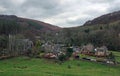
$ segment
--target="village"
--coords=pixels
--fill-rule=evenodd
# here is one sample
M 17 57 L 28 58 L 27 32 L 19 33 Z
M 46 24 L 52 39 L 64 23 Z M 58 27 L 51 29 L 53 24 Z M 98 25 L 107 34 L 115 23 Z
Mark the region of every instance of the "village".
M 14 36 L 10 35 L 9 36 L 9 40 L 8 49 L 3 50 L 1 53 L 0 59 L 4 59 L 12 57 L 20 56 L 23 55 L 31 57 L 42 58 L 55 60 L 59 60 L 63 62 L 63 61 L 70 60 L 74 60 L 74 59 L 78 60 L 82 60 L 96 62 L 108 64 L 117 64 L 117 62 L 116 62 L 114 54 L 108 50 L 106 46 L 96 47 L 95 47 L 91 44 L 89 44 L 81 46 L 67 46 L 64 44 L 56 44 L 49 41 L 50 42 L 41 42 L 39 38 L 37 38 L 35 45 L 31 40 L 27 39 L 19 39 Z M 8 51 L 5 50 L 10 50 Z
M 95 48 L 92 44 L 88 44 L 80 47 L 78 46 L 73 46 L 67 47 L 62 44 L 56 44 L 52 45 L 47 43 L 43 45 L 42 44 L 42 48 L 44 48 L 45 54 L 41 57 L 49 59 L 58 59 L 58 57 L 62 54 L 64 54 L 65 55 L 67 50 L 65 49 L 70 48 L 73 50 L 72 54 L 70 58 L 68 58 L 68 60 L 70 59 L 85 60 L 95 62 L 99 62 L 109 64 L 116 64 L 116 62 L 113 54 L 111 53 L 113 52 L 109 52 L 106 46 L 97 47 Z
M 120 76 L 120 0 L 1 0 L 0 3 L 0 76 Z

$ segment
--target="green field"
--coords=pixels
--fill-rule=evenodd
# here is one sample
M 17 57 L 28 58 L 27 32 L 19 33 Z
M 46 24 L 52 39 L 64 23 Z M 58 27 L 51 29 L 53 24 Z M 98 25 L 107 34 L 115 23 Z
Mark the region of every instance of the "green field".
M 67 61 L 61 65 L 49 60 L 42 59 L 38 59 L 34 58 L 30 59 L 26 57 L 17 57 L 15 58 L 3 60 L 0 61 L 0 76 L 120 76 L 120 67 L 119 65 L 115 66 L 113 66 L 102 64 L 91 62 L 77 60 L 73 60 Z

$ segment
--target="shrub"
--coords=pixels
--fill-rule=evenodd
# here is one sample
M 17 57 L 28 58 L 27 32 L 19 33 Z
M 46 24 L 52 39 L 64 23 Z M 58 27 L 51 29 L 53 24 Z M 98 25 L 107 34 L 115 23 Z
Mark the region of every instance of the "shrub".
M 111 52 L 107 57 L 107 58 L 109 61 L 113 61 L 115 63 L 116 62 L 115 55 Z
M 58 58 L 61 62 L 62 61 L 66 60 L 66 55 L 62 54 L 58 56 Z
M 73 52 L 73 48 L 67 48 L 66 55 L 67 58 L 71 57 Z

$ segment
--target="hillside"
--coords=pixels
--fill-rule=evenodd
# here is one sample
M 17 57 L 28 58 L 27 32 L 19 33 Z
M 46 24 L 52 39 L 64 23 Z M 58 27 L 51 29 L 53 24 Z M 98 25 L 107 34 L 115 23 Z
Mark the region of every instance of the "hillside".
M 45 31 L 49 30 L 52 31 L 56 31 L 60 30 L 60 27 L 46 23 L 44 22 L 31 19 L 23 18 L 18 17 L 14 15 L 0 15 L 0 22 L 1 20 L 8 21 L 16 21 L 19 25 L 27 28 L 31 28 L 36 30 Z
M 60 29 L 61 31 L 61 28 L 57 26 L 49 24 L 44 22 L 31 19 L 23 18 L 18 17 L 14 15 L 0 15 L 0 35 L 4 35 L 15 34 L 21 34 L 25 36 L 25 37 L 30 39 L 33 40 L 35 39 L 35 36 L 40 36 L 42 40 L 43 39 L 47 38 L 50 39 L 54 34 L 55 36 L 55 33 L 59 31 Z
M 23 18 L 18 18 L 18 23 L 19 23 L 23 26 L 27 26 L 27 28 L 30 28 L 41 31 L 59 31 L 61 28 L 57 26 L 53 25 L 40 21 L 31 19 Z
M 13 24 L 14 25 L 17 27 L 19 27 L 17 26 L 21 27 L 23 33 L 25 33 L 25 31 L 28 31 L 35 34 L 36 36 L 38 33 L 50 31 L 53 32 L 59 31 L 61 28 L 50 24 L 44 22 L 31 19 L 23 18 L 18 17 L 14 15 L 0 15 L 0 18 L 1 26 L 4 26 L 3 28 L 4 29 L 4 27 L 7 27 L 9 24 L 11 28 Z M 2 29 L 2 27 L 0 28 Z M 3 30 L 4 31 L 6 30 Z
M 108 24 L 112 22 L 114 22 L 120 20 L 120 11 L 115 11 L 117 12 L 113 12 L 108 14 L 103 15 L 92 20 L 87 21 L 84 25 L 91 25 L 104 24 Z
M 109 50 L 113 50 L 120 51 L 120 11 L 116 12 L 114 12 L 109 14 L 103 15 L 94 19 L 90 21 L 88 21 L 82 26 L 75 27 L 69 28 L 64 28 L 62 32 L 63 37 L 62 35 L 63 38 L 65 39 L 62 41 L 68 44 L 75 45 L 80 45 L 78 46 L 84 45 L 90 43 L 92 43 L 95 47 L 102 46 L 107 46 Z

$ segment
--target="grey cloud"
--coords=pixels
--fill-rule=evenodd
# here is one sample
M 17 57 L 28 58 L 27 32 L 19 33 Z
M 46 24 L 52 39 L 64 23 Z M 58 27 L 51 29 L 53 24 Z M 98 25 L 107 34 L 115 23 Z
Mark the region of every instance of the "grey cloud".
M 89 17 L 87 18 L 80 18 L 76 20 L 72 21 L 67 21 L 67 22 L 70 26 L 72 24 L 73 25 L 80 26 L 87 21 L 91 19 Z
M 108 8 L 109 12 L 113 11 L 117 11 L 120 10 L 120 0 L 114 0 L 114 2 L 110 3 L 110 7 Z
M 88 0 L 89 2 L 94 3 L 110 3 L 114 1 L 115 0 Z
M 111 12 L 115 11 L 120 10 L 120 1 L 118 0 L 24 0 L 26 1 L 22 0 L 21 4 L 18 2 L 21 0 L 1 0 L 0 2 L 0 6 L 1 8 L 5 8 L 0 14 L 13 14 L 15 15 L 29 18 L 38 19 L 42 21 L 56 25 L 62 26 L 63 27 L 76 26 L 81 25 L 86 21 L 90 19 L 90 20 L 98 16 Z M 75 20 L 70 20 L 67 18 L 71 17 L 76 18 L 74 17 L 78 16 Z M 81 15 L 87 15 L 84 17 L 79 17 L 79 16 L 83 16 Z M 55 22 L 49 19 L 51 19 L 52 18 Z M 16 1 L 14 2 L 12 4 L 12 1 Z M 67 14 L 64 14 L 65 13 Z

